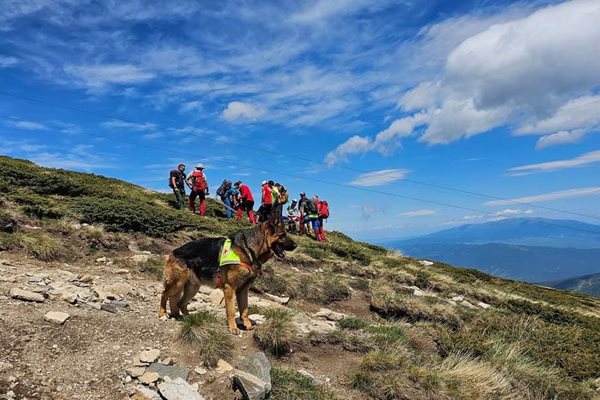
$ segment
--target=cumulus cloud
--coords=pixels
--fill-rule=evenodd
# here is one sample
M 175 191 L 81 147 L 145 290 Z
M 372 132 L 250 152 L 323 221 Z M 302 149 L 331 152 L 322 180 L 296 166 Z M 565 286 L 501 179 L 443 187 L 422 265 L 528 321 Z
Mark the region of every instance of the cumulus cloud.
M 230 122 L 245 121 L 254 121 L 258 119 L 265 114 L 265 110 L 252 104 L 238 101 L 233 101 L 228 104 L 227 108 L 223 111 L 221 115 L 223 119 Z
M 379 186 L 391 183 L 398 180 L 402 179 L 408 175 L 409 171 L 405 169 L 384 169 L 386 170 L 381 170 L 363 174 L 360 175 L 351 182 L 352 185 L 359 186 Z
M 433 215 L 437 213 L 437 211 L 436 210 L 424 209 L 420 209 L 422 210 L 417 210 L 413 211 L 403 212 L 399 214 L 400 216 L 413 217 L 417 217 Z
M 585 188 L 578 188 L 535 195 L 503 200 L 497 200 L 486 202 L 485 205 L 490 206 L 499 206 L 523 203 L 536 203 L 570 198 L 600 195 L 600 187 L 589 187 Z
M 335 149 L 327 154 L 325 158 L 325 162 L 329 165 L 333 165 L 339 162 L 348 160 L 348 156 L 354 154 L 358 154 L 363 153 L 369 151 L 372 147 L 371 139 L 357 135 L 355 135 L 340 145 Z
M 513 175 L 526 175 L 541 172 L 546 172 L 558 170 L 585 166 L 597 163 L 600 163 L 600 150 L 585 153 L 575 158 L 555 161 L 520 166 L 509 169 L 509 173 Z

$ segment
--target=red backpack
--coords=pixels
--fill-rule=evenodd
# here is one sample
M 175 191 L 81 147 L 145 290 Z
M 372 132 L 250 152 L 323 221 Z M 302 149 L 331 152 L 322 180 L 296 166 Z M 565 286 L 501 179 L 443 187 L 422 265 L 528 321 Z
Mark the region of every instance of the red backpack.
M 326 219 L 328 218 L 330 213 L 329 210 L 328 204 L 326 200 L 320 200 L 319 209 L 319 217 Z

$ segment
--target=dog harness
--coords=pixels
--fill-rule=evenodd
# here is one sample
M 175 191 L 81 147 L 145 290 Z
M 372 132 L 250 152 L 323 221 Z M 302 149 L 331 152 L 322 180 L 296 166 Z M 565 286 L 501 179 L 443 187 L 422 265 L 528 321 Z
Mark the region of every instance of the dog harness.
M 219 265 L 220 267 L 228 265 L 241 265 L 246 268 L 252 273 L 258 275 L 262 275 L 262 271 L 253 267 L 252 265 L 242 261 L 241 260 L 238 254 L 235 253 L 231 248 L 231 240 L 227 239 L 224 243 L 221 252 L 219 260 Z M 218 272 L 215 278 L 216 283 L 217 287 L 221 287 L 222 283 L 222 279 L 221 272 Z

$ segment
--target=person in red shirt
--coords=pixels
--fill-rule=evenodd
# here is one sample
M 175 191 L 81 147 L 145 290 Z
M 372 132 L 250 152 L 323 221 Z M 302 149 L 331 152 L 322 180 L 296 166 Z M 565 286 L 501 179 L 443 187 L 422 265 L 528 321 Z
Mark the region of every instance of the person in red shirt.
M 271 213 L 273 205 L 272 191 L 271 187 L 267 181 L 262 181 L 262 198 L 261 205 L 258 212 L 259 216 L 259 221 L 265 221 Z
M 202 164 L 197 164 L 195 170 L 190 173 L 186 179 L 187 185 L 191 188 L 191 192 L 189 198 L 189 207 L 192 212 L 196 213 L 195 202 L 197 196 L 200 202 L 200 213 L 203 217 L 206 212 L 206 204 L 205 199 L 208 192 L 208 184 L 205 176 L 203 171 L 205 166 Z
M 253 196 L 250 189 L 247 185 L 242 183 L 241 181 L 237 181 L 234 186 L 239 192 L 240 201 L 236 216 L 237 219 L 241 221 L 243 212 L 247 212 L 247 214 L 251 223 L 255 224 L 256 222 L 255 216 L 253 211 L 254 201 Z

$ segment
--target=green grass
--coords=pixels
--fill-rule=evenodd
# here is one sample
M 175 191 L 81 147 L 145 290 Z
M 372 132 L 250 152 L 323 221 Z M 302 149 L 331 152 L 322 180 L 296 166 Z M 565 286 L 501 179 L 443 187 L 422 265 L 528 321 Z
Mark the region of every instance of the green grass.
M 334 400 L 338 399 L 332 391 L 326 389 L 321 386 L 314 383 L 307 377 L 292 369 L 275 367 L 271 370 L 272 386 L 272 390 L 268 398 L 272 400 Z
M 292 315 L 288 310 L 282 309 L 270 309 L 265 311 L 266 320 L 262 325 L 258 325 L 254 333 L 254 338 L 260 348 L 268 352 L 276 357 L 283 357 L 289 355 L 292 343 L 295 334 L 294 327 L 292 323 Z
M 229 333 L 225 328 L 222 318 L 209 312 L 198 312 L 184 317 L 180 326 L 177 338 L 179 343 L 191 351 L 198 355 L 199 359 L 209 366 L 215 366 L 219 359 L 224 359 L 230 357 L 232 353 L 233 344 Z

